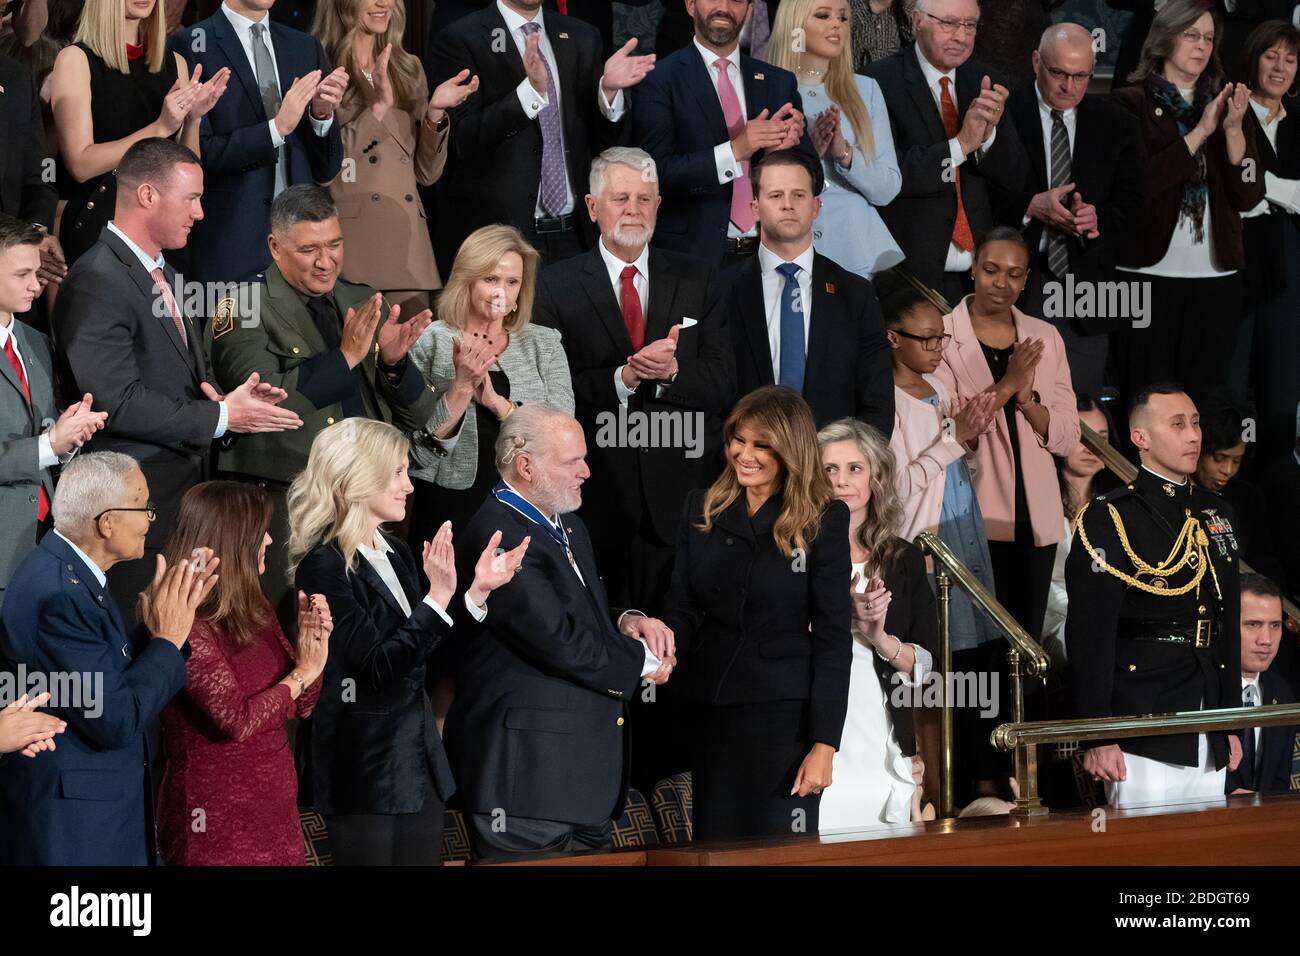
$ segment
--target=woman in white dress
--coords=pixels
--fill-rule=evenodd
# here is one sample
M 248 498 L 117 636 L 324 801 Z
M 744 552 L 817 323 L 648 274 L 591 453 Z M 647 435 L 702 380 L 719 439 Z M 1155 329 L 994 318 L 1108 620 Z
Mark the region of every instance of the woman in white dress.
M 874 428 L 854 419 L 841 419 L 823 428 L 818 434 L 823 464 L 836 496 L 849 507 L 853 608 L 853 650 L 848 709 L 840 745 L 833 764 L 834 785 L 822 794 L 819 831 L 852 829 L 921 819 L 916 779 L 920 770 L 910 704 L 933 665 L 933 652 L 937 645 L 937 611 L 920 550 L 897 535 L 904 517 L 896 495 L 893 456 L 886 441 Z

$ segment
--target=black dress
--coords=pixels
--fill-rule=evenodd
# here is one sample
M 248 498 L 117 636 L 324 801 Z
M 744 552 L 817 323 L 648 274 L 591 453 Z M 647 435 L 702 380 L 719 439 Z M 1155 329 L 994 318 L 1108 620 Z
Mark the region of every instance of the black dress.
M 416 488 L 410 521 L 409 542 L 413 553 L 421 554 L 424 541 L 431 540 L 443 522 L 450 519 L 454 534 L 467 526 L 499 480 L 495 462 L 495 446 L 501 423 L 494 413 L 473 400 L 465 413 L 476 415 L 478 447 L 478 462 L 473 484 L 468 489 L 452 489 L 418 479 L 413 481 Z M 510 399 L 510 385 L 505 373 L 497 368 L 489 372 L 494 390 L 503 398 Z
M 168 52 L 158 73 L 149 73 L 146 58 L 142 56 L 129 61 L 130 73 L 123 74 L 110 66 L 83 43 L 77 43 L 89 62 L 93 139 L 95 143 L 111 142 L 131 135 L 158 119 L 166 96 L 178 78 L 175 56 Z M 69 267 L 97 241 L 103 228 L 113 218 L 116 195 L 115 169 L 83 182 L 77 182 L 60 159 L 58 169 L 61 198 L 68 200 L 60 222 L 59 238 Z

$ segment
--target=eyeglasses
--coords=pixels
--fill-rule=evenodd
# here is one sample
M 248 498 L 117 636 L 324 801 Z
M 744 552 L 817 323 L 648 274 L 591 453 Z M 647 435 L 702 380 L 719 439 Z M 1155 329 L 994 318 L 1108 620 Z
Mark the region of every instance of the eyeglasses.
M 978 19 L 948 19 L 939 17 L 922 10 L 926 17 L 938 22 L 940 31 L 950 34 L 955 34 L 963 30 L 972 34 L 976 33 L 979 23 Z
M 1207 33 L 1203 34 L 1196 30 L 1192 29 L 1183 32 L 1181 35 L 1183 39 L 1194 45 L 1204 41 L 1213 47 L 1216 38 L 1214 33 Z
M 106 509 L 95 516 L 94 520 L 97 521 L 105 515 L 111 512 L 143 512 L 147 514 L 148 519 L 151 523 L 156 520 L 157 514 L 157 509 L 155 503 L 150 500 L 145 507 L 130 508 L 124 507 Z
M 1044 68 L 1053 79 L 1063 83 L 1082 82 L 1086 83 L 1094 76 L 1092 71 L 1076 73 L 1071 73 L 1060 70 L 1044 64 Z
M 905 338 L 922 343 L 923 347 L 926 351 L 943 351 L 953 335 L 948 333 L 936 336 L 924 336 L 912 333 L 899 329 L 891 329 L 894 333 Z

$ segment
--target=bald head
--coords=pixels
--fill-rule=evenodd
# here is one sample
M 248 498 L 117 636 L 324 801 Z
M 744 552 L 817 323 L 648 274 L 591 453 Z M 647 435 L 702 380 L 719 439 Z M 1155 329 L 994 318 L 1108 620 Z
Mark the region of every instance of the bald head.
M 1039 46 L 1032 56 L 1037 85 L 1044 101 L 1053 109 L 1063 111 L 1076 107 L 1086 92 L 1095 64 L 1095 54 L 1092 35 L 1083 27 L 1074 23 L 1061 23 L 1050 26 L 1042 35 Z

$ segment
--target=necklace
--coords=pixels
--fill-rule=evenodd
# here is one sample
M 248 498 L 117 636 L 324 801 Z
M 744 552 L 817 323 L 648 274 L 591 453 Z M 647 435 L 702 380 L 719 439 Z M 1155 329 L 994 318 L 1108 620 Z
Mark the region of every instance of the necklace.
M 820 79 L 825 77 L 828 71 L 827 69 L 807 69 L 799 67 L 795 70 L 799 75 L 811 79 Z

